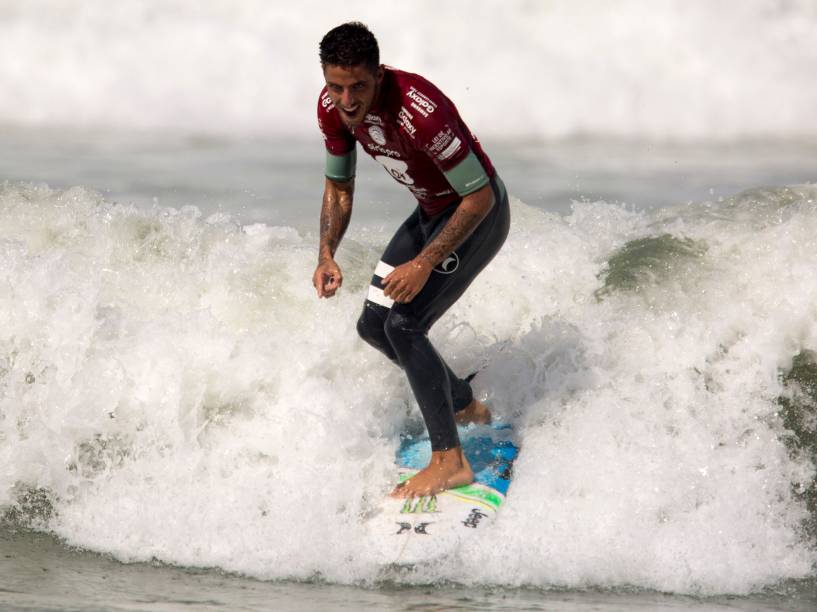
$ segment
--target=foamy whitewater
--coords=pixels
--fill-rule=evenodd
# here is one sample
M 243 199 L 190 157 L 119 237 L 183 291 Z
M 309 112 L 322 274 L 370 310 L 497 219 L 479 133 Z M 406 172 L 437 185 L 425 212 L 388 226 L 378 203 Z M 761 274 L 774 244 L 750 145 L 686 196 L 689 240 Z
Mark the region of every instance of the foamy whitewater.
M 143 0 L 0 0 L 0 398 L 0 534 L 12 583 L 1 585 L 14 605 L 53 605 L 37 586 L 46 557 L 67 574 L 85 571 L 61 544 L 41 547 L 26 528 L 55 534 L 62 542 L 119 559 L 211 568 L 272 580 L 314 580 L 295 599 L 331 584 L 375 586 L 401 599 L 404 586 L 451 581 L 455 600 L 492 586 L 579 589 L 638 588 L 685 594 L 746 594 L 803 577 L 808 607 L 817 575 L 814 396 L 793 411 L 799 392 L 789 373 L 817 352 L 817 188 L 813 171 L 817 133 L 817 0 L 522 1 L 303 2 Z M 427 76 L 450 96 L 496 163 L 512 194 L 512 230 L 504 249 L 431 333 L 436 346 L 462 376 L 479 369 L 473 388 L 499 417 L 514 424 L 520 451 L 509 495 L 495 523 L 442 560 L 399 569 L 386 565 L 365 521 L 394 483 L 394 456 L 400 433 L 423 423 L 403 373 L 356 337 L 355 327 L 373 268 L 411 199 L 397 187 L 374 180 L 375 163 L 361 162 L 359 209 L 338 254 L 346 279 L 337 298 L 318 301 L 311 283 L 318 239 L 304 228 L 317 226 L 322 155 L 314 108 L 323 83 L 316 48 L 327 29 L 351 18 L 365 21 L 380 39 L 383 62 Z M 128 596 L 141 605 L 152 584 L 137 581 Z M 90 572 L 85 592 L 109 578 L 105 567 Z M 779 185 L 722 198 L 714 196 L 765 182 Z M 624 146 L 593 147 L 598 137 Z M 219 584 L 201 596 L 219 600 Z
M 810 577 L 817 554 L 802 528 L 807 508 L 795 492 L 814 477 L 814 464 L 787 448 L 780 411 L 781 378 L 798 352 L 817 348 L 817 211 L 817 186 L 757 190 L 726 199 L 640 213 L 603 202 L 577 203 L 568 217 L 550 214 L 513 201 L 514 224 L 506 246 L 458 304 L 432 330 L 433 341 L 462 374 L 482 367 L 474 389 L 503 418 L 516 424 L 521 451 L 507 503 L 493 525 L 439 564 L 420 565 L 397 575 L 385 565 L 365 530 L 365 516 L 391 487 L 398 433 L 421 420 L 402 373 L 356 337 L 354 327 L 372 270 L 389 235 L 366 225 L 355 227 L 339 251 L 346 282 L 337 299 L 319 301 L 311 285 L 316 238 L 286 227 L 240 226 L 224 215 L 205 218 L 194 208 L 145 210 L 109 203 L 92 191 L 6 183 L 0 190 L 0 505 L 17 510 L 71 543 L 129 561 L 154 559 L 179 565 L 221 568 L 263 578 L 323 578 L 332 582 L 371 584 L 387 578 L 410 584 L 446 579 L 465 584 L 582 588 L 629 585 L 683 593 L 746 593 L 787 578 Z
M 383 62 L 422 73 L 446 91 L 481 137 L 538 139 L 587 135 L 678 140 L 730 140 L 738 137 L 813 139 L 817 136 L 817 2 L 813 0 L 661 0 L 651 1 L 555 0 L 541 1 L 417 0 L 403 3 L 350 0 L 342 3 L 302 0 L 296 4 L 251 0 L 151 0 L 110 2 L 103 0 L 0 0 L 0 123 L 177 130 L 224 134 L 315 134 L 315 105 L 322 82 L 317 57 L 317 43 L 328 29 L 351 18 L 365 21 L 379 37 Z

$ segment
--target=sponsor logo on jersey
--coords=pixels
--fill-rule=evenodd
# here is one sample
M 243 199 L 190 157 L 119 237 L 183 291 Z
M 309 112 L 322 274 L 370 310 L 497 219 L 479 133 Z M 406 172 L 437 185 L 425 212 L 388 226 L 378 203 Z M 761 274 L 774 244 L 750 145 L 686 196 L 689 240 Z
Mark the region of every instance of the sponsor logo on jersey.
M 334 105 L 327 91 L 321 95 L 321 102 L 322 108 L 328 111 L 333 109 Z
M 428 189 L 414 186 L 410 184 L 408 187 L 415 197 L 419 199 L 428 199 L 429 193 Z
M 384 132 L 382 128 L 376 125 L 373 125 L 368 128 L 368 133 L 374 142 L 381 146 L 386 144 L 386 137 Z
M 428 115 L 434 112 L 437 106 L 434 102 L 431 101 L 428 97 L 421 93 L 415 88 L 411 86 L 406 94 L 408 98 L 412 100 L 410 106 L 418 112 L 424 117 L 428 117 Z
M 410 105 L 412 108 L 424 117 L 428 117 L 428 113 L 421 108 L 416 103 L 412 102 Z
M 450 127 L 446 126 L 445 128 L 435 135 L 432 139 L 432 143 L 430 147 L 430 151 L 437 152 L 441 150 L 445 147 L 453 140 L 454 136 L 453 132 Z
M 399 123 L 409 135 L 413 138 L 415 134 L 416 129 L 411 122 L 413 116 L 405 107 L 401 107 L 398 116 L 398 121 Z
M 452 129 L 448 126 L 447 126 L 435 135 L 432 139 L 431 143 L 428 147 L 429 154 L 438 155 L 438 159 L 446 159 L 440 156 L 455 142 L 459 144 L 459 140 L 455 135 Z
M 369 143 L 364 143 L 367 149 L 374 152 L 378 153 L 382 153 L 391 157 L 397 158 L 401 157 L 400 156 L 399 152 L 377 144 Z
M 383 126 L 383 121 L 379 116 L 371 114 L 367 114 L 365 117 L 364 122 L 378 125 Z
M 409 186 L 414 185 L 414 180 L 408 173 L 408 164 L 401 160 L 383 156 L 375 156 L 374 159 L 383 165 L 388 172 L 398 181 Z
M 443 161 L 453 156 L 460 148 L 462 143 L 458 137 L 454 137 L 454 138 L 446 149 L 441 152 L 437 157 L 438 160 Z

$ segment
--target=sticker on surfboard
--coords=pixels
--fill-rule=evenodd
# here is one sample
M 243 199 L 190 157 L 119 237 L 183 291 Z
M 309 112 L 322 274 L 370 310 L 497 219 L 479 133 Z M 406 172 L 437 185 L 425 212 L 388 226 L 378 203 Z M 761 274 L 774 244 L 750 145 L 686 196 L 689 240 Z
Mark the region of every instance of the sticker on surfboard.
M 463 449 L 475 475 L 474 483 L 429 496 L 408 499 L 388 498 L 383 502 L 377 515 L 371 519 L 369 526 L 388 562 L 399 564 L 414 564 L 433 559 L 451 552 L 462 540 L 485 528 L 493 519 L 503 504 L 511 481 L 513 463 L 519 452 L 514 442 L 514 431 L 509 424 L 500 423 L 491 425 L 472 425 L 458 428 Z M 398 482 L 406 480 L 428 464 L 431 454 L 428 436 L 416 437 L 405 435 L 397 452 Z

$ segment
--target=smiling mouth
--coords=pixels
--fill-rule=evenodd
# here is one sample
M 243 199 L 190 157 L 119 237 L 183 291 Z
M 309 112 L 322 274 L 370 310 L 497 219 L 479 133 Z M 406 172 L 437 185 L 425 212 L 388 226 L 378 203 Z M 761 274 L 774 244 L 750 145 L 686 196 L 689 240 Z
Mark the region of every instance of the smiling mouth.
M 341 112 L 342 119 L 350 129 L 356 128 L 362 118 L 360 111 L 362 107 L 361 103 L 349 108 L 342 107 L 338 107 Z

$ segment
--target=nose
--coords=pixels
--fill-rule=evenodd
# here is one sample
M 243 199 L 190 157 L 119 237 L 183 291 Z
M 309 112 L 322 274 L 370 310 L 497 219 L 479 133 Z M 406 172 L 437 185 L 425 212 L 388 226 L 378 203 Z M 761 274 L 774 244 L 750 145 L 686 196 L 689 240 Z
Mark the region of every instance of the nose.
M 346 88 L 342 91 L 340 100 L 342 106 L 348 107 L 352 106 L 354 101 L 352 96 L 351 89 Z

